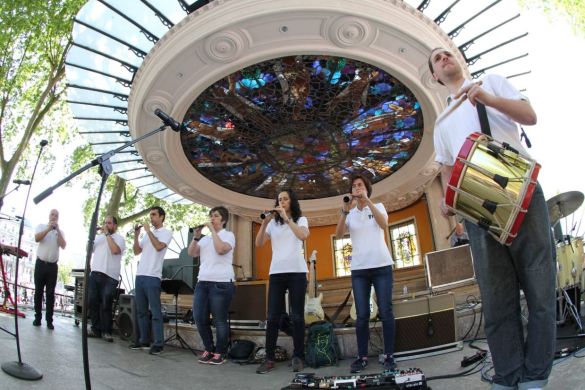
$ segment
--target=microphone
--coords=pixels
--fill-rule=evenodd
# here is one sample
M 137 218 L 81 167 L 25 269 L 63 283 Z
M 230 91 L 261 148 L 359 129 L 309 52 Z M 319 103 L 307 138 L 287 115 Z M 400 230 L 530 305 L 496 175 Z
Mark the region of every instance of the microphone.
M 21 185 L 30 185 L 31 183 L 31 181 L 29 180 L 25 180 L 15 179 L 17 180 L 13 180 L 13 183 Z
M 343 202 L 345 203 L 349 203 L 350 201 L 350 197 L 346 195 L 346 196 L 343 197 Z
M 42 148 L 48 145 L 48 141 L 46 140 L 41 140 L 40 144 L 41 148 Z
M 168 126 L 173 130 L 177 132 L 181 131 L 183 129 L 183 125 L 179 123 L 160 109 L 157 108 L 154 112 L 156 116 L 160 118 L 163 122 L 164 124 Z
M 269 210 L 271 211 L 267 211 L 260 214 L 260 218 L 263 220 L 265 219 L 273 213 L 275 213 L 275 210 Z

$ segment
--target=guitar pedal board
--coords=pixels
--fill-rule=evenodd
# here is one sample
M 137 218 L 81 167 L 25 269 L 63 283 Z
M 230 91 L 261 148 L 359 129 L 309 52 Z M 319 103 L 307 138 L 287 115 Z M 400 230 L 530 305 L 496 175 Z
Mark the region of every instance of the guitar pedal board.
M 379 390 L 432 390 L 427 385 L 424 373 L 419 368 L 411 368 L 401 370 L 387 371 L 377 374 L 349 375 L 331 376 L 318 377 L 313 373 L 297 373 L 289 385 L 281 390 L 296 389 L 354 389 L 375 388 Z

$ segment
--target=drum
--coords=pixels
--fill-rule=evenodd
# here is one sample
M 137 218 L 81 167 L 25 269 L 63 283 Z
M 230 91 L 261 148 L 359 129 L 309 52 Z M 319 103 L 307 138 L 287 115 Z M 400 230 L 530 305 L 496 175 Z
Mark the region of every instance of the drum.
M 481 133 L 472 133 L 467 138 L 461 149 L 454 165 L 446 192 L 445 203 L 451 210 L 488 231 L 497 241 L 503 244 L 510 245 L 517 235 L 532 198 L 540 168 L 540 164 L 518 152 L 508 145 L 499 142 Z
M 556 249 L 558 269 L 557 278 L 557 287 L 564 289 L 575 286 L 579 287 L 582 278 L 584 257 L 583 242 L 583 237 L 578 237 L 576 238 L 572 238 L 568 241 L 563 241 L 562 243 L 558 244 Z

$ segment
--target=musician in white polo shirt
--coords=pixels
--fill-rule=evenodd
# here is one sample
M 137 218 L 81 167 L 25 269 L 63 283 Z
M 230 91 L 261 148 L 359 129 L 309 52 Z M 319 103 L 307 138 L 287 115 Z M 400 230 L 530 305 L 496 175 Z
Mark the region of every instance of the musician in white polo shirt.
M 47 328 L 53 330 L 54 294 L 58 273 L 59 248 L 65 249 L 66 243 L 63 233 L 58 224 L 59 216 L 58 210 L 52 209 L 49 215 L 49 222 L 46 224 L 39 224 L 35 231 L 35 240 L 38 244 L 36 261 L 34 274 L 35 292 L 34 302 L 35 314 L 34 326 L 40 326 L 42 318 L 42 304 L 43 292 L 46 287 L 46 320 Z
M 163 350 L 164 337 L 163 330 L 163 323 L 160 297 L 163 262 L 168 245 L 172 238 L 172 232 L 163 227 L 166 214 L 160 206 L 155 206 L 150 209 L 150 221 L 154 229 L 146 221 L 143 225 L 145 233 L 140 242 L 138 238 L 141 226 L 135 227 L 135 233 L 133 249 L 135 255 L 142 254 L 136 271 L 135 293 L 136 305 L 139 327 L 139 341 L 130 345 L 130 349 L 142 349 L 148 347 L 149 343 L 148 333 L 149 323 L 149 307 L 152 315 L 152 328 L 153 342 L 148 353 L 155 355 L 160 354 Z
M 207 236 L 201 235 L 202 226 L 195 229 L 193 239 L 188 248 L 188 254 L 193 257 L 200 256 L 200 267 L 193 299 L 193 317 L 205 348 L 199 362 L 205 364 L 219 365 L 224 363 L 228 347 L 229 334 L 228 319 L 228 312 L 235 290 L 233 265 L 233 252 L 235 245 L 235 237 L 233 233 L 225 229 L 229 216 L 228 210 L 222 206 L 211 209 L 209 213 L 210 221 L 206 224 L 211 234 Z M 217 342 L 214 346 L 213 335 L 211 329 L 210 314 L 214 319 Z
M 465 224 L 472 250 L 475 271 L 481 294 L 483 313 L 485 317 L 485 331 L 495 371 L 492 381 L 492 390 L 536 390 L 546 386 L 552 368 L 555 346 L 556 319 L 555 304 L 555 265 L 552 257 L 553 249 L 547 206 L 541 186 L 536 184 L 531 202 L 519 232 L 510 246 L 501 245 L 484 229 L 469 222 Z M 441 166 L 442 191 L 447 191 L 450 176 L 460 150 L 469 134 L 482 131 L 479 116 L 484 109 L 490 130 L 496 140 L 507 143 L 518 151 L 525 153 L 520 141 L 518 124 L 531 125 L 536 123 L 537 117 L 530 103 L 506 78 L 493 74 L 483 77 L 481 83 L 466 79 L 462 67 L 453 53 L 443 48 L 433 49 L 428 59 L 429 69 L 436 81 L 447 88 L 449 93 L 448 106 L 435 125 L 434 131 L 435 159 Z M 524 292 L 529 314 L 526 334 L 523 325 L 520 301 L 520 289 Z M 445 218 L 452 214 L 443 201 L 440 206 Z
M 118 284 L 120 273 L 122 256 L 126 248 L 124 239 L 121 235 L 117 233 L 117 218 L 113 216 L 106 216 L 102 230 L 103 234 L 98 235 L 95 239 L 93 259 L 91 265 L 91 272 L 89 278 L 89 301 L 92 326 L 88 333 L 88 337 L 102 338 L 108 342 L 113 342 L 112 333 L 112 306 Z
M 354 175 L 351 179 L 350 195 L 348 202 L 344 201 L 336 228 L 336 238 L 342 238 L 346 233 L 350 234 L 352 246 L 351 277 L 355 308 L 357 317 L 355 325 L 358 353 L 357 359 L 350 364 L 351 373 L 358 373 L 368 366 L 368 354 L 370 307 L 370 293 L 373 286 L 377 299 L 378 315 L 382 325 L 384 357 L 384 370 L 392 370 L 396 368 L 394 358 L 395 320 L 392 307 L 393 272 L 392 268 L 393 260 L 385 239 L 385 234 L 388 224 L 388 214 L 382 203 L 373 203 L 370 198 L 372 194 L 372 185 L 369 179 L 364 175 Z

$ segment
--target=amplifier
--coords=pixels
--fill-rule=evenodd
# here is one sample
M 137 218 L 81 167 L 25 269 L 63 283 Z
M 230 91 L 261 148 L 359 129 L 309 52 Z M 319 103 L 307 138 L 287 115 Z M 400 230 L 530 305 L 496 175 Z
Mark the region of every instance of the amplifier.
M 253 321 L 257 322 L 266 320 L 267 301 L 268 281 L 248 281 L 246 282 L 236 282 L 235 292 L 229 308 L 230 317 L 234 325 L 238 320 Z
M 434 291 L 438 291 L 455 287 L 461 285 L 471 283 L 475 280 L 475 274 L 473 266 L 473 259 L 470 245 L 463 245 L 443 250 L 426 253 L 425 258 L 429 288 Z
M 396 322 L 395 351 L 395 360 L 404 360 L 411 357 L 427 356 L 462 348 L 462 343 L 457 341 L 455 305 L 455 299 L 452 293 L 428 296 L 411 300 L 394 302 L 393 309 Z

